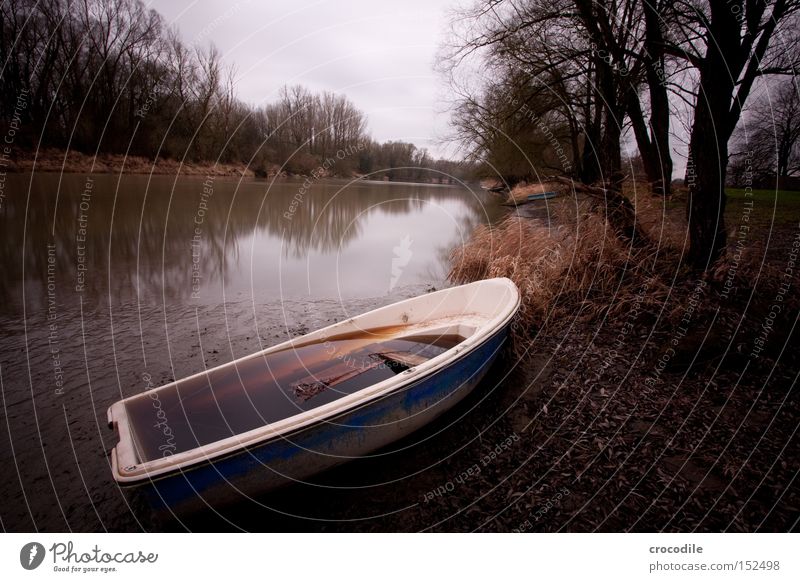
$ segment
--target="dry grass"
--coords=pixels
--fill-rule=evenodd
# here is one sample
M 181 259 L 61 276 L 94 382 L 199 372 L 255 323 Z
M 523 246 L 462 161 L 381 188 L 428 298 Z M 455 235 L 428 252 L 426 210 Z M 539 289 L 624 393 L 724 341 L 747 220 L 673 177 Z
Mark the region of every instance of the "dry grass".
M 673 204 L 663 197 L 655 196 L 644 187 L 640 185 L 633 184 L 625 187 L 624 193 L 634 206 L 639 225 L 656 246 L 663 246 L 672 250 L 679 250 L 688 246 L 689 241 L 688 226 L 685 214 L 685 206 L 681 204 Z
M 677 256 L 665 234 L 660 246 L 635 247 L 618 235 L 590 201 L 581 201 L 577 206 L 573 200 L 566 200 L 553 207 L 557 227 L 551 227 L 513 214 L 495 226 L 480 226 L 468 243 L 455 249 L 452 253 L 450 279 L 460 283 L 495 277 L 508 277 L 516 283 L 522 296 L 516 345 L 533 329 L 539 329 L 560 318 L 577 316 L 589 319 L 626 313 L 636 302 L 641 308 L 659 306 L 668 295 L 670 275 L 678 266 Z M 647 207 L 641 211 L 655 213 L 655 206 Z M 658 222 L 650 215 L 649 219 L 654 225 Z

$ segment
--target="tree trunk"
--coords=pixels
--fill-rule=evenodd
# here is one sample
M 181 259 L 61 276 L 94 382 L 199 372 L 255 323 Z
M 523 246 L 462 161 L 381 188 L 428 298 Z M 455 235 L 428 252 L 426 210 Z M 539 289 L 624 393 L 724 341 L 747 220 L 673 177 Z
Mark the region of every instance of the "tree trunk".
M 622 113 L 618 107 L 613 107 L 606 105 L 605 117 L 600 155 L 603 174 L 602 179 L 606 186 L 615 190 L 621 190 L 621 185 L 624 176 L 621 170 L 621 135 Z
M 603 121 L 600 148 L 598 152 L 602 174 L 601 178 L 608 188 L 620 191 L 623 175 L 621 169 L 621 138 L 625 104 L 621 103 L 619 89 L 615 72 L 609 64 L 599 57 L 596 61 L 598 84 L 598 92 L 597 97 L 602 106 L 602 117 Z
M 645 118 L 636 86 L 629 86 L 626 95 L 626 109 L 631 122 L 644 170 L 653 193 L 664 196 L 670 194 L 673 165 L 669 145 L 669 99 L 665 82 L 663 37 L 660 26 L 660 10 L 651 0 L 643 0 L 643 11 L 645 15 L 646 31 L 643 59 L 645 66 L 645 76 L 649 94 L 650 110 L 649 123 Z
M 587 76 L 586 100 L 584 104 L 584 124 L 583 141 L 581 155 L 581 167 L 580 180 L 585 184 L 591 184 L 598 180 L 601 174 L 601 169 L 599 152 L 602 120 L 602 106 L 595 97 L 597 74 L 596 68 L 590 63 L 590 70 Z
M 647 179 L 655 192 L 656 184 L 660 179 L 660 170 L 657 158 L 654 155 L 654 149 L 638 96 L 634 87 L 629 87 L 627 98 L 627 111 L 632 127 L 639 152 Z
M 673 166 L 669 144 L 669 98 L 666 84 L 663 36 L 661 29 L 661 11 L 654 0 L 643 0 L 645 20 L 645 54 L 646 76 L 650 100 L 650 130 L 651 138 L 649 152 L 649 164 L 654 174 L 647 174 L 654 193 L 666 196 L 670 194 Z
M 595 117 L 601 130 L 600 141 L 594 153 L 601 173 L 600 177 L 607 187 L 619 190 L 622 182 L 621 161 L 621 141 L 622 123 L 625 110 L 624 95 L 620 93 L 619 73 L 604 55 L 612 54 L 613 48 L 597 25 L 599 18 L 607 18 L 605 1 L 599 0 L 576 0 L 575 5 L 586 30 L 590 31 L 593 43 L 599 50 L 594 50 L 591 65 L 595 78 L 595 84 L 587 94 L 595 96 Z M 586 152 L 584 147 L 584 161 Z
M 777 176 L 779 180 L 784 180 L 789 177 L 789 163 L 794 145 L 793 141 L 790 136 L 785 133 L 779 139 L 777 155 Z
M 687 215 L 689 226 L 690 244 L 686 262 L 695 267 L 704 270 L 710 269 L 723 252 L 727 241 L 724 215 L 726 204 L 724 184 L 728 161 L 727 138 L 722 139 L 714 130 L 713 113 L 701 112 L 699 106 L 695 118 L 690 146 L 690 165 L 687 169 L 687 177 L 689 189 L 689 198 L 687 206 Z
M 687 260 L 695 268 L 709 270 L 725 250 L 727 237 L 724 216 L 726 201 L 724 186 L 728 162 L 728 141 L 733 130 L 730 111 L 732 97 L 741 64 L 735 60 L 740 51 L 739 38 L 740 28 L 735 16 L 723 2 L 712 2 L 711 34 L 706 53 L 700 68 L 700 84 L 691 135 L 688 164 L 693 168 L 693 176 L 687 167 L 689 194 L 687 208 L 690 242 Z

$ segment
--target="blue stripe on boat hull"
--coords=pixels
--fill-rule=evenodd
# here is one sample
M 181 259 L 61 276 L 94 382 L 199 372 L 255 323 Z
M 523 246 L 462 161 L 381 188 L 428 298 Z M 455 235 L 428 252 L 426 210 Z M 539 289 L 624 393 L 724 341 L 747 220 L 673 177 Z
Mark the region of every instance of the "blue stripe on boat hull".
M 544 193 L 531 194 L 527 196 L 527 201 L 545 200 L 554 198 L 559 194 L 556 192 L 542 192 Z
M 415 431 L 448 410 L 472 391 L 482 378 L 497 356 L 507 336 L 507 326 L 469 353 L 434 374 L 330 420 L 309 426 L 290 435 L 261 443 L 250 448 L 182 472 L 171 474 L 135 487 L 153 507 L 178 512 L 188 512 L 241 499 L 245 495 L 255 495 L 312 475 L 347 461 L 351 458 L 366 455 Z

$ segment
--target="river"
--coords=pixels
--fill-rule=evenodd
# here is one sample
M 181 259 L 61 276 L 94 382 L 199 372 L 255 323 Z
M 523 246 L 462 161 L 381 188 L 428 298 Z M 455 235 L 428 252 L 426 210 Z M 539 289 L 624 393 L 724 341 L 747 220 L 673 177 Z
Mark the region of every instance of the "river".
M 495 221 L 507 211 L 479 188 L 341 180 L 275 180 L 97 175 L 9 174 L 4 182 L 0 214 L 5 243 L 0 250 L 4 272 L 0 282 L 0 381 L 3 421 L 0 430 L 0 460 L 6 472 L 0 486 L 0 520 L 5 531 L 133 531 L 153 528 L 145 509 L 134 506 L 112 481 L 107 458 L 116 438 L 106 425 L 106 408 L 118 399 L 234 359 L 319 327 L 445 284 L 450 250 L 468 237 L 476 225 Z

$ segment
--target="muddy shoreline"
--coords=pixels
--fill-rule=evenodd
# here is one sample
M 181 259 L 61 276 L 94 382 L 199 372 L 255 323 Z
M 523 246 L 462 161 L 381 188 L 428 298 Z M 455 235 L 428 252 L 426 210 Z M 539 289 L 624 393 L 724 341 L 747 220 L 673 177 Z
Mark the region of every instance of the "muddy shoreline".
M 158 521 L 155 527 L 173 530 L 213 531 L 238 528 L 269 531 L 458 532 L 782 531 L 798 528 L 796 464 L 798 401 L 791 395 L 793 379 L 800 367 L 795 356 L 779 361 L 763 360 L 752 378 L 736 382 L 740 369 L 736 355 L 722 363 L 708 356 L 691 364 L 682 358 L 663 374 L 663 388 L 645 394 L 642 389 L 661 353 L 657 347 L 607 365 L 609 350 L 623 322 L 612 322 L 599 329 L 590 325 L 567 325 L 536 338 L 530 354 L 520 361 L 507 353 L 474 395 L 434 424 L 370 459 L 358 459 L 316 478 L 313 485 L 296 485 L 252 501 L 194 516 Z M 675 330 L 660 329 L 649 335 L 653 346 L 669 341 Z M 634 354 L 645 338 L 636 333 L 628 346 Z M 762 385 L 765 370 L 773 370 L 767 389 Z M 689 343 L 681 353 L 695 353 L 698 345 Z
M 34 172 L 87 173 L 102 174 L 109 173 L 200 176 L 231 177 L 252 177 L 256 174 L 244 164 L 219 164 L 212 162 L 185 162 L 162 158 L 153 159 L 140 156 L 101 153 L 95 156 L 71 150 L 67 152 L 63 150 L 49 148 L 33 152 L 22 152 L 8 165 L 7 172 Z M 279 175 L 277 165 L 270 176 Z

